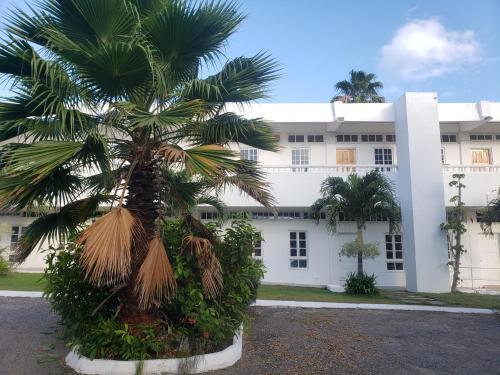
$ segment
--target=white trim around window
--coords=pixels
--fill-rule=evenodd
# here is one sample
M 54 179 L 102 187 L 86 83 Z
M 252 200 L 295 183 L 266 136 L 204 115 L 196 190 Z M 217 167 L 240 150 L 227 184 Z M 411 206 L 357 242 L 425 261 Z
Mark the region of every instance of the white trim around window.
M 258 161 L 258 149 L 254 148 L 241 148 L 240 151 L 240 159 L 245 160 Z
M 309 255 L 308 244 L 308 232 L 305 230 L 289 230 L 288 235 L 288 264 L 290 269 L 297 270 L 303 269 L 308 269 L 309 264 L 309 260 L 308 255 Z
M 263 243 L 264 241 L 262 237 L 262 232 L 261 234 L 261 239 L 256 242 L 254 246 L 254 249 L 252 253 L 253 258 L 257 259 L 262 260 L 263 254 Z
M 404 261 L 403 248 L 402 235 L 399 233 L 391 234 L 386 232 L 385 237 L 386 268 L 387 271 L 392 272 L 404 272 Z

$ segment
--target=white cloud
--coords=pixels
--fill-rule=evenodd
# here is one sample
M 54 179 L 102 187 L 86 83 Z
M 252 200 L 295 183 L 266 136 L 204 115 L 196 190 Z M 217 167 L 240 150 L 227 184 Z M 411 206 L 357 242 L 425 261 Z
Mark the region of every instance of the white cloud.
M 440 76 L 444 74 L 478 62 L 480 48 L 473 31 L 454 31 L 448 30 L 435 18 L 421 20 L 412 20 L 398 29 L 390 42 L 382 47 L 380 63 L 382 69 L 393 75 L 408 80 L 420 80 Z

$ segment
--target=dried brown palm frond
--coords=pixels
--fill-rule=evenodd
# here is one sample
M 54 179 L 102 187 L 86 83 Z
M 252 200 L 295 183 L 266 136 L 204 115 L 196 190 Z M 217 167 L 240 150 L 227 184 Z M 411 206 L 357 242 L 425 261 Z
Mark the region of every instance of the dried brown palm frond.
M 135 290 L 138 297 L 140 307 L 145 310 L 153 306 L 159 306 L 162 301 L 171 299 L 175 294 L 177 286 L 173 271 L 162 239 L 156 235 L 149 243 L 148 248 L 148 252 L 144 261 L 139 270 Z
M 212 251 L 208 256 L 204 258 L 199 260 L 200 267 L 203 269 L 202 278 L 202 283 L 204 294 L 209 297 L 212 298 L 216 296 L 222 288 L 223 282 L 223 278 L 222 271 L 220 263 L 218 259 Z
M 220 263 L 213 251 L 213 245 L 208 239 L 190 234 L 186 234 L 183 239 L 182 244 L 183 248 L 190 248 L 192 253 L 194 254 L 202 271 L 202 284 L 204 293 L 209 297 L 215 297 L 221 289 L 223 282 L 222 271 Z
M 124 280 L 130 275 L 131 267 L 131 249 L 134 241 L 138 241 L 142 235 L 143 231 L 141 224 L 126 208 L 119 206 L 97 220 L 84 231 L 77 240 L 77 244 L 83 245 L 83 249 L 81 262 L 86 271 L 86 275 L 93 284 L 100 285 L 111 285 Z
M 193 235 L 194 234 L 186 234 L 183 238 L 182 243 L 182 247 L 191 249 L 192 253 L 199 259 L 203 257 L 212 252 L 212 244 L 209 239 Z

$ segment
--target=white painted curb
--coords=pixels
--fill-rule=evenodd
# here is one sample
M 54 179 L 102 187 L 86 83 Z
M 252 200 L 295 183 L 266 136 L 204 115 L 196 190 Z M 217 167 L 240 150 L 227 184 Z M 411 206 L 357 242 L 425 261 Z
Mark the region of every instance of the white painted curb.
M 264 307 L 281 307 L 304 308 L 318 308 L 341 309 L 355 309 L 378 310 L 391 310 L 414 311 L 444 312 L 453 313 L 464 313 L 487 314 L 495 314 L 499 312 L 492 309 L 470 308 L 438 306 L 416 305 L 381 304 L 373 304 L 339 303 L 321 302 L 299 301 L 264 300 L 260 299 L 257 299 L 253 306 Z
M 265 300 L 259 299 L 251 306 L 264 307 L 276 307 L 319 308 L 342 309 L 355 309 L 378 310 L 422 311 L 437 312 L 460 313 L 491 314 L 498 314 L 499 310 L 476 308 L 455 307 L 441 306 L 417 305 L 385 304 L 372 304 L 366 303 L 362 304 L 350 303 L 317 302 L 309 301 L 294 301 L 272 300 Z M 39 292 L 9 291 L 0 290 L 0 297 L 17 297 L 38 298 L 42 297 L 43 293 Z
M 43 292 L 38 292 L 22 291 L 18 291 L 0 290 L 0 297 L 19 297 L 36 298 L 40 298 L 43 296 Z
M 177 374 L 179 369 L 187 364 L 191 371 L 188 373 L 195 374 L 226 368 L 232 366 L 241 358 L 242 352 L 242 340 L 243 330 L 242 326 L 234 337 L 232 345 L 222 351 L 208 354 L 195 356 L 184 359 L 167 359 L 147 360 L 143 361 L 143 369 L 142 374 L 149 375 Z M 128 361 L 106 360 L 98 359 L 92 360 L 79 354 L 72 350 L 66 357 L 66 364 L 80 374 L 93 375 L 133 375 L 137 374 L 137 369 L 140 365 L 140 361 Z

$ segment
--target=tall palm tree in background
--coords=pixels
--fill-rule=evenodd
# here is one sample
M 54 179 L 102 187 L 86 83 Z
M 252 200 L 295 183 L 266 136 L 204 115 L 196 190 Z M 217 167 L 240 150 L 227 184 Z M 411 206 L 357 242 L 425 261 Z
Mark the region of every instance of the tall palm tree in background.
M 363 275 L 363 258 L 379 255 L 373 244 L 365 244 L 363 234 L 367 221 L 379 214 L 387 219 L 391 233 L 398 229 L 400 221 L 400 211 L 395 194 L 393 185 L 389 179 L 379 171 L 375 170 L 369 172 L 363 176 L 354 173 L 349 175 L 346 180 L 340 177 L 329 177 L 322 182 L 320 192 L 322 196 L 311 207 L 314 217 L 318 218 L 321 211 L 326 211 L 328 223 L 331 230 L 336 231 L 339 215 L 343 215 L 356 223 L 357 233 L 356 239 L 353 243 L 345 244 L 342 253 L 347 256 L 357 256 L 357 275 Z
M 0 141 L 4 142 L 0 156 L 0 207 L 16 211 L 27 210 L 39 215 L 21 238 L 16 253 L 21 262 L 40 244 L 47 240 L 63 242 L 76 235 L 82 250 L 81 259 L 89 280 L 96 285 L 113 285 L 120 290 L 122 304 L 119 317 L 126 322 L 146 322 L 157 319 L 157 305 L 175 294 L 175 282 L 161 236 L 161 221 L 167 213 L 183 218 L 186 232 L 183 242 L 198 258 L 206 295 L 214 295 L 221 288 L 221 270 L 202 225 L 188 213 L 196 203 L 218 203 L 209 195 L 215 190 L 231 186 L 238 188 L 267 207 L 273 203 L 267 186 L 255 163 L 238 159 L 228 146 L 232 142 L 239 142 L 264 150 L 276 151 L 276 141 L 270 127 L 258 119 L 245 119 L 230 110 L 232 102 L 238 105 L 266 97 L 269 85 L 277 76 L 277 64 L 265 54 L 227 60 L 216 74 L 201 78 L 204 71 L 215 71 L 222 59 L 225 44 L 244 18 L 233 3 L 217 2 L 196 3 L 173 0 L 42 0 L 28 13 L 18 10 L 8 16 L 7 35 L 0 48 L 0 74 L 11 82 L 13 95 L 0 103 Z M 88 227 L 91 218 L 98 219 Z
M 359 71 L 351 70 L 349 74 L 350 75 L 349 80 L 338 81 L 335 86 L 338 94 L 332 98 L 330 102 L 339 101 L 347 103 L 383 103 L 386 99 L 378 93 L 383 87 L 382 82 L 376 80 L 376 75 L 371 73 L 366 73 L 363 71 Z

